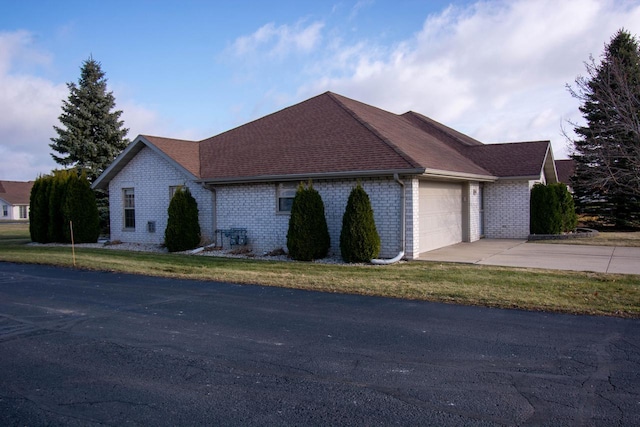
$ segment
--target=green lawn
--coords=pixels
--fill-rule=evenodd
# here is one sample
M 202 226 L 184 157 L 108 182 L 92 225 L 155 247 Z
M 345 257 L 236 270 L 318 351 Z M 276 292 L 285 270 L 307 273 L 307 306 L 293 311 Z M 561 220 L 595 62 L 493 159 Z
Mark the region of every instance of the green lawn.
M 539 270 L 443 263 L 409 262 L 386 266 L 365 266 L 333 265 L 298 262 L 285 262 L 167 254 L 140 253 L 105 249 L 76 248 L 76 268 L 172 277 L 285 287 L 329 292 L 357 294 L 497 307 L 630 317 L 640 317 L 640 276 Z M 28 229 L 0 223 L 0 261 L 73 266 L 71 247 L 28 245 Z

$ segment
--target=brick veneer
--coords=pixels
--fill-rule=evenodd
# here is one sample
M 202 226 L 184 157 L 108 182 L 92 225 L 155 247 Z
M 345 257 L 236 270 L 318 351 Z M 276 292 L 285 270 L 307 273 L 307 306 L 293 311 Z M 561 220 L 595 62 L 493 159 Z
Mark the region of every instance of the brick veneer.
M 249 242 L 254 253 L 260 254 L 279 248 L 286 248 L 286 235 L 288 227 L 289 215 L 276 213 L 276 197 L 277 183 L 243 184 L 214 186 L 208 189 L 189 181 L 189 177 L 178 170 L 149 148 L 143 148 L 110 183 L 111 239 L 126 242 L 161 244 L 164 240 L 169 200 L 169 186 L 187 185 L 198 203 L 200 224 L 204 241 L 213 241 L 215 237 L 214 229 L 246 228 Z M 379 179 L 362 179 L 361 183 L 371 199 L 376 225 L 381 238 L 381 257 L 394 257 L 400 249 L 400 185 L 391 178 Z M 331 240 L 331 253 L 340 255 L 339 241 L 342 219 L 350 191 L 357 183 L 357 179 L 347 180 L 319 180 L 312 183 L 323 199 Z M 123 188 L 135 188 L 136 230 L 124 230 L 122 192 Z M 150 233 L 147 229 L 147 221 L 156 221 L 156 232 Z
M 485 236 L 488 238 L 497 238 L 526 239 L 529 234 L 530 196 L 530 189 L 536 181 L 516 180 L 505 180 L 491 183 L 485 185 Z
M 185 185 L 188 187 L 198 204 L 200 225 L 204 240 L 211 240 L 214 234 L 212 217 L 213 205 L 211 192 L 190 181 L 188 176 L 182 173 L 157 154 L 150 149 L 145 147 L 135 156 L 109 184 L 110 223 L 111 229 L 111 240 L 119 240 L 124 242 L 160 244 L 164 242 L 164 233 L 167 223 L 167 212 L 170 200 L 169 186 Z M 124 221 L 122 192 L 123 188 L 134 188 L 135 194 L 135 217 L 136 225 L 135 230 L 124 230 Z M 148 232 L 146 224 L 150 221 L 156 221 L 156 231 L 152 233 Z

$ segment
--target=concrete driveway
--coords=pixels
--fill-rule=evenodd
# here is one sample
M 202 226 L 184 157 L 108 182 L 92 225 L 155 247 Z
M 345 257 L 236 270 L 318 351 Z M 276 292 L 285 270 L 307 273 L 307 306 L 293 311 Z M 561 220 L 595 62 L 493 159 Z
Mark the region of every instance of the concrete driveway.
M 483 239 L 477 242 L 467 243 L 461 243 L 421 254 L 418 259 L 428 261 L 452 262 L 502 266 L 565 270 L 601 272 L 605 273 L 640 274 L 640 247 L 620 247 L 533 243 L 522 240 L 500 239 Z

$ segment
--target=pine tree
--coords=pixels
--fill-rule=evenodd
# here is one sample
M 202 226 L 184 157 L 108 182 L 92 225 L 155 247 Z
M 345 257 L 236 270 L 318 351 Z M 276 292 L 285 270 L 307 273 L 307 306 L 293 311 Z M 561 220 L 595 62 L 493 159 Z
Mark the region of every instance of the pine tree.
M 638 40 L 625 30 L 619 30 L 606 47 L 600 64 L 592 58 L 586 64 L 587 76 L 576 79 L 576 89 L 569 88 L 571 94 L 582 102 L 580 109 L 586 121 L 584 126 L 575 125 L 575 132 L 579 137 L 573 141 L 575 151 L 572 157 L 576 163 L 576 171 L 572 182 L 577 206 L 580 211 L 597 215 L 622 227 L 640 223 L 640 53 Z
M 379 254 L 381 242 L 376 228 L 373 211 L 368 194 L 366 192 L 358 182 L 356 187 L 351 191 L 343 217 L 340 239 L 340 245 L 342 258 L 347 262 L 369 262 Z
M 169 252 L 174 252 L 183 251 L 195 248 L 200 243 L 201 237 L 201 230 L 199 224 L 197 202 L 190 192 L 188 188 L 183 189 L 179 189 L 174 195 L 170 202 L 168 210 L 168 220 L 165 232 L 165 244 Z
M 125 137 L 128 132 L 120 118 L 122 111 L 112 111 L 115 107 L 115 99 L 112 92 L 107 92 L 107 81 L 101 68 L 101 64 L 91 57 L 83 63 L 78 84 L 72 83 L 67 84 L 70 93 L 68 99 L 63 101 L 62 114 L 58 117 L 62 127 L 53 126 L 58 138 L 51 138 L 52 157 L 59 164 L 65 167 L 75 167 L 86 172 L 90 182 L 94 181 L 111 163 L 129 142 Z

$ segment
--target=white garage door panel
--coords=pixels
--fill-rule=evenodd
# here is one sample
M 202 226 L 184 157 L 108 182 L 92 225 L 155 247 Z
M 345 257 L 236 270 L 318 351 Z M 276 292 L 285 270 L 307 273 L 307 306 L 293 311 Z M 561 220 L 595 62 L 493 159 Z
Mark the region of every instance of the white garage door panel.
M 457 243 L 462 242 L 462 188 L 461 184 L 441 182 L 421 182 L 419 207 L 420 219 L 420 253 Z

